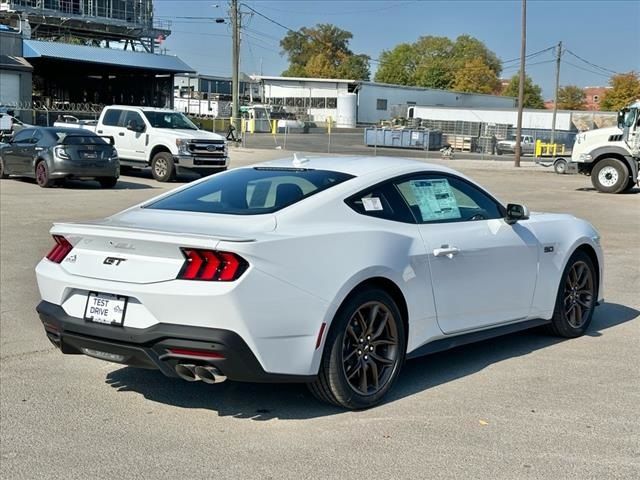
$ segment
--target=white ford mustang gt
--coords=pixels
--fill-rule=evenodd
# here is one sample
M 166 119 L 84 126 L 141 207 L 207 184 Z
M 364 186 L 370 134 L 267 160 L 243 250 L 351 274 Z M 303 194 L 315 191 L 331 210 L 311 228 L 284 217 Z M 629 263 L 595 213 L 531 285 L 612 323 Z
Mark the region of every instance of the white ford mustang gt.
M 160 369 L 166 376 L 210 383 L 225 381 L 305 382 L 319 399 L 349 408 L 365 408 L 378 403 L 393 384 L 405 359 L 544 324 L 555 334 L 573 338 L 585 333 L 602 293 L 603 257 L 597 231 L 587 222 L 565 214 L 530 213 L 522 204 L 505 206 L 472 180 L 449 168 L 404 159 L 376 158 L 293 158 L 239 168 L 191 183 L 107 218 L 89 223 L 55 224 L 51 231 L 56 245 L 35 269 L 42 300 L 37 308 L 48 338 L 64 353 L 86 355 L 131 366 Z

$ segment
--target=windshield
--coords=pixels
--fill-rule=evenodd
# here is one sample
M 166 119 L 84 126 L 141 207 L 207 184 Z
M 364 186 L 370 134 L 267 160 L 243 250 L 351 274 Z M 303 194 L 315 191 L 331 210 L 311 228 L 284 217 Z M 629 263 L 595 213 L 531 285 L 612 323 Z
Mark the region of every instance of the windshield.
M 288 168 L 275 168 L 257 167 L 236 169 L 223 174 L 215 175 L 208 180 L 164 198 L 146 206 L 146 208 L 223 214 L 252 215 L 272 213 L 321 191 L 332 187 L 352 177 L 351 175 L 331 171 Z
M 153 128 L 177 129 L 198 130 L 198 127 L 183 114 L 179 112 L 146 111 L 143 113 Z

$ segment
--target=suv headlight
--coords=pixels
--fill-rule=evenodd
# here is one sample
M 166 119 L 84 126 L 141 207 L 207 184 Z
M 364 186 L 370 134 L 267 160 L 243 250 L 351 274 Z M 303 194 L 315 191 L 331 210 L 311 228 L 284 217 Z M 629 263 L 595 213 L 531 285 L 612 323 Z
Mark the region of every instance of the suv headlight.
M 592 160 L 592 155 L 590 154 L 582 153 L 584 154 L 580 154 L 579 159 L 580 161 L 584 162 L 588 162 Z
M 176 139 L 176 145 L 178 149 L 179 154 L 185 154 L 187 155 L 191 153 L 188 148 L 189 143 L 189 139 Z

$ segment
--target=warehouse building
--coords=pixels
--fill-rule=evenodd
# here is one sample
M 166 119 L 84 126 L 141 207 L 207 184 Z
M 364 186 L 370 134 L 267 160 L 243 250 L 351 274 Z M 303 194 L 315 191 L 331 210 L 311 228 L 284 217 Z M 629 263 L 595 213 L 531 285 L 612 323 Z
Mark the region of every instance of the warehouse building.
M 336 121 L 338 127 L 353 127 L 357 124 L 372 124 L 397 116 L 406 116 L 407 105 L 427 105 L 464 108 L 512 108 L 516 105 L 513 97 L 455 92 L 417 87 L 411 87 L 356 80 L 285 77 L 255 75 L 251 77 L 259 86 L 260 97 L 265 104 L 281 106 L 299 115 L 306 115 L 310 121 L 323 122 L 330 118 Z

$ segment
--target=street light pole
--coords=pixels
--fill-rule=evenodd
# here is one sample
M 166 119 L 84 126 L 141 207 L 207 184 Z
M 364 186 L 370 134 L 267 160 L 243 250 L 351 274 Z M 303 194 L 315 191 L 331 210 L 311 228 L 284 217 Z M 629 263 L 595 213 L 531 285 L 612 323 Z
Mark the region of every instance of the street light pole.
M 514 167 L 520 167 L 521 147 L 522 121 L 523 112 L 524 94 L 525 72 L 526 40 L 526 0 L 522 0 L 522 15 L 521 38 L 520 70 L 519 75 L 518 104 L 515 151 Z
M 231 123 L 236 130 L 239 133 L 238 122 L 240 116 L 239 113 L 239 62 L 240 44 L 239 25 L 240 21 L 238 9 L 238 4 L 237 0 L 231 0 L 231 16 L 233 42 L 232 49 L 232 114 Z

